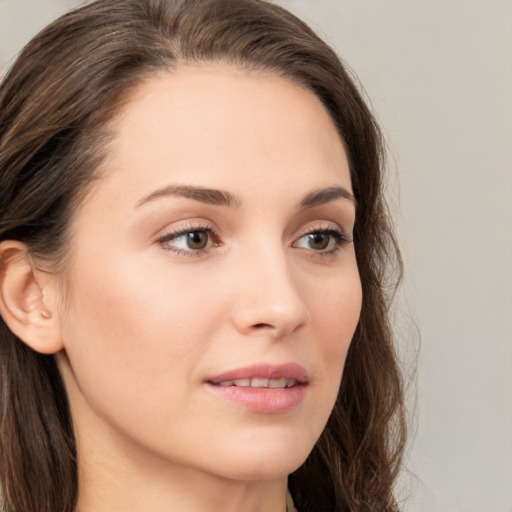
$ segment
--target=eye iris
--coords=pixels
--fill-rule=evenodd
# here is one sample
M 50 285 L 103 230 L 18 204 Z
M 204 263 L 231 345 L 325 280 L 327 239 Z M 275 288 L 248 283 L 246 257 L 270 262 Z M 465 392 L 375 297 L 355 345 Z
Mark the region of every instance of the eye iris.
M 319 251 L 320 250 L 326 250 L 329 245 L 330 239 L 330 235 L 325 233 L 313 233 L 308 235 L 309 241 L 308 239 L 309 246 L 311 249 Z
M 199 231 L 195 231 L 187 234 L 187 244 L 190 249 L 200 250 L 206 248 L 208 241 L 208 237 L 207 233 Z

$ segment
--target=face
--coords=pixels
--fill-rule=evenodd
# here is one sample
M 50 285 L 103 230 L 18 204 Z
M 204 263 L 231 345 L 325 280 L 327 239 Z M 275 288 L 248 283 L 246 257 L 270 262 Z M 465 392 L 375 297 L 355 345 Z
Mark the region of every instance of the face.
M 304 461 L 324 427 L 337 395 L 346 354 L 358 320 L 361 306 L 361 286 L 351 237 L 355 214 L 346 153 L 328 114 L 315 95 L 284 79 L 265 73 L 250 73 L 220 66 L 187 68 L 151 79 L 136 92 L 115 123 L 115 137 L 103 175 L 77 212 L 73 221 L 70 262 L 66 277 L 71 286 L 60 319 L 63 347 L 57 358 L 69 393 L 80 448 L 92 440 L 110 457 L 130 453 L 132 457 L 233 479 L 272 479 L 288 474 Z

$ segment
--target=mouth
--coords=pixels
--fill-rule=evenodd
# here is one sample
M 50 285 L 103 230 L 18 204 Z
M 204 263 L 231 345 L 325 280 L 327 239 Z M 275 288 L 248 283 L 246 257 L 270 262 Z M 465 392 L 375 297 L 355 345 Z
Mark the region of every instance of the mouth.
M 297 407 L 304 399 L 309 382 L 307 371 L 300 365 L 293 363 L 282 365 L 273 365 L 261 364 L 226 372 L 220 375 L 207 379 L 205 383 L 209 391 L 237 406 L 241 406 L 256 412 L 267 414 L 275 414 L 287 412 Z
M 297 379 L 291 378 L 270 379 L 259 377 L 255 377 L 253 378 L 248 378 L 222 381 L 217 383 L 209 382 L 211 384 L 216 386 L 225 387 L 235 386 L 238 387 L 265 388 L 276 389 L 285 389 L 290 388 L 298 384 Z

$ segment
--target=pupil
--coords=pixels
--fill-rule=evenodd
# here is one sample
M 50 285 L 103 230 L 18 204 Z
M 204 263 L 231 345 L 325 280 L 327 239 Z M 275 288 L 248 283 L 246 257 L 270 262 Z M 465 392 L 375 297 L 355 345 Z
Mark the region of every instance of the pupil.
M 319 250 L 324 250 L 328 247 L 329 241 L 329 236 L 325 234 L 321 233 L 317 233 L 309 235 L 310 241 L 309 245 L 312 249 Z
M 188 234 L 188 244 L 189 248 L 194 249 L 203 249 L 206 247 L 208 239 L 204 232 L 195 231 L 197 232 L 192 232 Z

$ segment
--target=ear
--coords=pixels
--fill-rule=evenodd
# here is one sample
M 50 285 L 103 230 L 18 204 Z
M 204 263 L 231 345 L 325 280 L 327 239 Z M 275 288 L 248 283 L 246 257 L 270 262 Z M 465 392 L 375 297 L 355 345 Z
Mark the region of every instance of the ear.
M 55 301 L 56 277 L 37 269 L 26 245 L 20 242 L 8 240 L 0 243 L 0 313 L 10 330 L 20 339 L 35 351 L 46 354 L 56 353 L 63 348 Z

